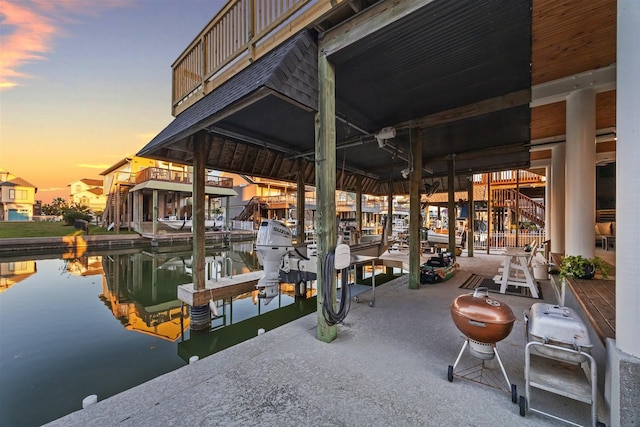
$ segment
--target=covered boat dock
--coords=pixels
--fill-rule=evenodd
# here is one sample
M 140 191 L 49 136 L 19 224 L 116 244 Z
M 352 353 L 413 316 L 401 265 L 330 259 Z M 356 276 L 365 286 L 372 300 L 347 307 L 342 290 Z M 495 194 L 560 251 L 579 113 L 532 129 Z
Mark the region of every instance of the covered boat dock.
M 637 116 L 640 92 L 633 76 L 637 74 L 638 5 L 629 0 L 568 1 L 536 0 L 531 2 L 415 0 L 293 1 L 280 8 L 269 2 L 259 11 L 238 0 L 229 1 L 174 63 L 173 110 L 177 118 L 137 154 L 194 166 L 194 289 L 204 288 L 203 268 L 204 238 L 204 168 L 296 181 L 299 187 L 315 185 L 318 196 L 317 214 L 319 266 L 335 246 L 335 189 L 377 195 L 410 194 L 410 234 L 418 235 L 421 191 L 434 175 L 446 177 L 443 187 L 453 207 L 455 191 L 468 189 L 468 175 L 505 169 L 537 167 L 546 169 L 550 220 L 551 252 L 594 256 L 595 163 L 617 157 L 618 194 L 637 194 L 638 171 Z M 640 340 L 634 325 L 639 324 L 640 289 L 635 285 L 640 266 L 632 259 L 640 232 L 637 218 L 638 198 L 617 198 L 617 224 L 626 233 L 617 237 L 617 339 L 607 341 L 607 367 L 611 382 L 607 402 L 611 407 L 614 426 L 638 418 L 638 408 L 626 397 L 638 389 Z M 419 290 L 420 243 L 414 238 L 410 243 L 408 289 Z M 318 311 L 316 337 L 326 342 L 337 339 L 337 326 L 328 326 Z

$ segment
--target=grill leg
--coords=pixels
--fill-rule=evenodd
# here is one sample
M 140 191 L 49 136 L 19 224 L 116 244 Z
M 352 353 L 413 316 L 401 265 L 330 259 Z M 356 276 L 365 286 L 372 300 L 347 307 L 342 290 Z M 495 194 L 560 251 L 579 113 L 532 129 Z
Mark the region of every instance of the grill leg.
M 455 368 L 459 362 L 462 356 L 462 355 L 468 344 L 468 339 L 465 341 L 453 366 L 454 371 L 455 369 Z
M 502 362 L 500 358 L 499 354 L 495 345 L 493 345 L 493 349 L 497 359 L 502 372 L 505 379 L 507 383 L 507 388 L 511 388 L 511 384 L 508 377 Z

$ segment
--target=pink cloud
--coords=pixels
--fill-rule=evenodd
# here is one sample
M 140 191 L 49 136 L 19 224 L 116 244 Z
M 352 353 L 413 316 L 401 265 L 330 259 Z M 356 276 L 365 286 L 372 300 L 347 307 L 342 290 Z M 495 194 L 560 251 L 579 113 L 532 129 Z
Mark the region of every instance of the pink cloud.
M 5 29 L 0 38 L 0 43 L 3 47 L 0 51 L 0 89 L 5 89 L 17 85 L 15 77 L 24 77 L 17 69 L 25 63 L 33 60 L 42 59 L 44 54 L 50 51 L 51 38 L 56 34 L 57 30 L 48 17 L 36 13 L 26 7 L 26 3 L 19 3 L 11 1 L 3 1 L 1 12 L 2 25 Z
M 21 67 L 32 61 L 46 59 L 47 53 L 51 52 L 55 38 L 65 33 L 61 25 L 72 21 L 72 15 L 94 15 L 107 8 L 129 6 L 132 0 L 114 0 L 103 2 L 92 0 L 0 0 L 0 23 L 3 28 L 0 38 L 0 91 L 6 89 L 17 86 L 22 78 L 30 77 L 20 71 Z

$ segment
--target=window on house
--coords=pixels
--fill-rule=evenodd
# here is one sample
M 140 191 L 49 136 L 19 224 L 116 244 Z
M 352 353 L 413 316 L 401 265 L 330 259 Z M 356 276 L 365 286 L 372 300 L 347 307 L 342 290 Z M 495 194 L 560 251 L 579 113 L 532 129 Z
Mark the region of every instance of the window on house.
M 9 192 L 9 199 L 14 200 L 15 200 L 15 189 L 10 189 Z

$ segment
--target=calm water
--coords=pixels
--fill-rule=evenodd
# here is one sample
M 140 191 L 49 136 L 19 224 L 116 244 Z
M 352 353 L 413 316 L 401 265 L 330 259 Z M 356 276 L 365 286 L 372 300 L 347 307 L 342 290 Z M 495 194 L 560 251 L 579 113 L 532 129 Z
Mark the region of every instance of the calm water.
M 193 354 L 203 357 L 255 336 L 259 328 L 271 329 L 316 310 L 315 298 L 293 298 L 284 284 L 280 296 L 265 306 L 250 293 L 225 301 L 218 301 L 218 318 L 213 319 L 210 331 L 190 333 L 188 312 L 175 297 L 178 284 L 191 283 L 190 248 L 120 250 L 78 257 L 0 258 L 0 426 L 30 426 L 43 424 L 81 408 L 83 398 L 95 394 L 101 400 L 185 365 Z M 210 249 L 207 253 L 207 272 L 213 278 L 217 275 L 239 274 L 260 268 L 250 243 L 227 249 Z

